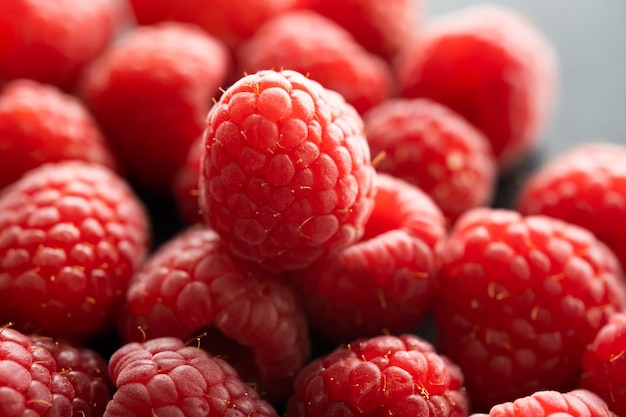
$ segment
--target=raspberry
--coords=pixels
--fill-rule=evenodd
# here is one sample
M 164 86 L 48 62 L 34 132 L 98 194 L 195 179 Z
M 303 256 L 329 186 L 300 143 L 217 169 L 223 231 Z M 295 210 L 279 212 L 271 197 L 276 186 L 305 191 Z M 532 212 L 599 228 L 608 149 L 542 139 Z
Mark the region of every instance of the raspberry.
M 176 174 L 173 185 L 173 193 L 179 214 L 183 222 L 187 225 L 201 224 L 205 222 L 200 210 L 198 198 L 199 192 L 198 188 L 201 162 L 203 138 L 199 137 L 189 148 L 187 158 L 185 163 Z
M 147 261 L 143 269 L 136 274 L 127 292 L 127 305 L 121 319 L 121 332 L 127 341 L 140 341 L 143 337 L 152 338 L 169 336 L 187 339 L 203 332 L 210 334 L 203 340 L 204 348 L 227 359 L 238 370 L 239 374 L 258 383 L 260 391 L 267 391 L 268 396 L 278 399 L 289 394 L 294 373 L 303 366 L 309 355 L 310 345 L 304 312 L 298 305 L 294 291 L 279 279 L 231 257 L 225 244 L 214 231 L 205 227 L 195 227 L 184 231 L 167 242 Z
M 580 379 L 580 386 L 593 392 L 606 401 L 612 411 L 619 415 L 626 415 L 626 375 L 624 371 L 626 364 L 625 348 L 626 344 L 626 312 L 622 311 L 612 315 L 607 323 L 600 329 L 595 338 L 587 347 L 582 359 L 583 372 Z
M 195 27 L 180 23 L 169 22 L 149 27 L 139 27 L 128 32 L 86 68 L 85 73 L 79 84 L 79 93 L 109 139 L 129 181 L 138 188 L 151 194 L 162 194 L 170 190 L 174 175 L 184 163 L 189 147 L 204 130 L 204 120 L 211 105 L 211 98 L 219 93 L 218 89 L 226 79 L 230 65 L 228 52 L 222 43 Z
M 54 164 L 45 164 L 26 173 L 21 179 L 4 189 L 0 197 L 0 322 L 15 322 L 18 330 L 50 336 L 64 337 L 73 341 L 87 340 L 109 330 L 121 304 L 130 278 L 142 263 L 148 247 L 149 231 L 144 207 L 124 181 L 113 172 L 101 166 L 74 161 L 67 161 Z
M 44 83 L 52 84 L 68 92 L 72 90 L 77 78 L 88 64 L 100 54 L 113 39 L 120 28 L 124 12 L 128 12 L 120 1 L 102 0 L 60 0 L 50 1 L 28 0 L 11 0 L 4 3 L 0 9 L 0 85 L 9 80 L 20 78 L 29 78 Z
M 307 0 L 277 0 L 267 1 L 245 0 L 217 0 L 213 1 L 197 0 L 129 0 L 140 24 L 148 25 L 168 20 L 172 20 L 190 23 L 197 25 L 226 44 L 231 50 L 235 50 L 242 41 L 250 37 L 262 23 L 274 16 L 296 7 Z
M 516 206 L 520 212 L 527 214 L 543 214 L 576 224 L 589 230 L 612 249 L 620 260 L 622 267 L 626 270 L 626 146 L 603 142 L 579 144 L 555 156 L 544 165 L 536 170 L 524 183 L 519 193 Z
M 116 168 L 116 163 L 98 126 L 82 103 L 73 96 L 64 93 L 55 87 L 30 80 L 21 79 L 8 82 L 0 92 L 0 136 L 2 140 L 0 147 L 0 189 L 15 181 L 27 171 L 45 163 L 73 159 L 102 164 L 110 168 Z
M 335 22 L 309 10 L 300 10 L 281 14 L 269 20 L 256 31 L 253 36 L 238 48 L 237 55 L 241 71 L 248 73 L 268 69 L 285 69 L 297 71 L 320 83 L 325 87 L 339 93 L 361 113 L 394 94 L 394 79 L 392 69 L 382 58 L 367 51 L 352 37 L 350 33 Z
M 384 155 L 377 167 L 377 172 L 386 172 L 418 186 L 430 196 L 440 208 L 451 224 L 455 222 L 459 215 L 472 208 L 490 204 L 494 198 L 497 173 L 497 166 L 487 138 L 457 113 L 442 105 L 428 99 L 405 99 L 399 98 L 384 101 L 363 115 L 367 139 L 373 155 Z
M 422 10 L 422 2 L 414 0 L 394 0 L 382 2 L 378 0 L 363 0 L 359 1 L 347 0 L 308 0 L 306 7 L 336 22 L 350 32 L 356 40 L 370 51 L 379 55 L 390 61 L 408 40 L 417 35 L 417 31 L 421 22 Z
M 241 380 L 235 370 L 223 360 L 212 356 L 195 346 L 186 346 L 181 340 L 174 338 L 157 338 L 141 343 L 130 343 L 123 346 L 113 353 L 109 363 L 109 371 L 117 390 L 107 407 L 103 417 L 153 416 L 208 417 L 228 416 L 277 417 L 275 409 L 258 395 L 256 391 Z
M 514 10 L 495 5 L 482 5 L 468 8 L 431 20 L 417 41 L 411 42 L 399 54 L 395 62 L 400 94 L 405 97 L 421 97 L 430 98 L 452 108 L 485 133 L 489 139 L 500 167 L 505 170 L 518 163 L 533 150 L 548 124 L 555 106 L 558 69 L 556 54 L 551 43 L 531 22 Z
M 225 239 L 230 250 L 237 256 L 257 263 L 268 270 L 280 271 L 304 268 L 328 252 L 345 248 L 362 236 L 365 223 L 372 210 L 375 191 L 375 171 L 371 163 L 368 144 L 364 136 L 362 120 L 355 110 L 337 93 L 295 71 L 263 70 L 243 77 L 226 90 L 208 114 L 200 181 L 200 206 L 209 224 Z
M 577 389 L 564 393 L 546 390 L 536 392 L 531 395 L 517 399 L 514 401 L 496 405 L 490 410 L 489 414 L 472 414 L 471 417 L 525 417 L 529 416 L 538 417 L 542 416 L 551 417 L 618 417 L 609 410 L 606 404 L 603 400 L 591 392 L 581 389 Z
M 580 363 L 586 345 L 590 343 L 611 314 L 626 307 L 625 285 L 622 272 L 613 253 L 586 229 L 545 216 L 522 216 L 513 210 L 476 208 L 461 216 L 447 241 L 438 248 L 441 257 L 440 282 L 440 296 L 434 307 L 441 351 L 461 367 L 466 377 L 466 386 L 473 404 L 482 409 L 545 389 L 563 391 L 574 388 L 581 370 Z
M 294 272 L 293 281 L 298 287 L 305 302 L 310 323 L 317 333 L 335 342 L 348 342 L 359 337 L 372 337 L 385 332 L 396 334 L 414 330 L 423 320 L 430 307 L 436 291 L 436 278 L 437 268 L 434 247 L 446 237 L 445 221 L 441 212 L 428 196 L 415 186 L 386 174 L 377 174 L 378 189 L 372 214 L 365 226 L 365 233 L 362 239 L 345 249 L 316 261 L 312 266 L 304 270 Z
M 383 335 L 367 339 L 359 339 L 311 362 L 298 374 L 295 384 L 295 391 L 287 406 L 286 417 L 313 417 L 335 415 L 364 417 L 390 415 L 398 417 L 430 416 L 437 417 L 449 416 L 462 417 L 467 416 L 469 406 L 463 385 L 463 376 L 459 368 L 434 350 L 432 345 L 414 335 L 393 336 Z
M 66 416 L 96 417 L 102 415 L 112 396 L 110 381 L 108 374 L 107 363 L 99 353 L 89 348 L 80 347 L 63 341 L 31 334 L 33 348 L 41 348 L 50 352 L 56 363 L 56 371 L 55 375 L 64 378 L 63 385 L 70 384 L 72 393 L 71 398 L 71 405 L 72 413 Z M 59 380 L 55 384 L 60 385 Z

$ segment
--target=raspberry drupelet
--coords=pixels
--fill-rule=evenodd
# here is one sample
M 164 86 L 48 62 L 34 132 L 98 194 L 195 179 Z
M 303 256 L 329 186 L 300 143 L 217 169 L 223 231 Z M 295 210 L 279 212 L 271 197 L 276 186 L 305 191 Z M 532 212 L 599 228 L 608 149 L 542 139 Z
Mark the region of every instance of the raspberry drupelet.
M 345 248 L 363 236 L 364 225 L 371 213 L 376 189 L 374 168 L 371 163 L 369 147 L 364 135 L 362 118 L 339 94 L 295 71 L 263 70 L 241 78 L 226 90 L 208 114 L 199 185 L 201 209 L 210 226 L 225 240 L 231 252 L 237 256 L 257 263 L 268 270 L 281 271 L 304 268 L 328 252 Z

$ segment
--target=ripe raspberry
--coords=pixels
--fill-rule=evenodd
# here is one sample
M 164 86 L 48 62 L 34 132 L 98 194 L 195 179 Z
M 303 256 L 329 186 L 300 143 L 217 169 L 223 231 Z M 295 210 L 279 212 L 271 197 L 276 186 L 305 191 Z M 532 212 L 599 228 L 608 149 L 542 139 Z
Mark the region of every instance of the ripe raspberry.
M 71 414 L 66 415 L 70 416 L 93 417 L 101 416 L 112 396 L 111 383 L 108 375 L 107 362 L 99 353 L 89 348 L 80 347 L 63 341 L 31 334 L 33 348 L 38 347 L 46 350 L 52 354 L 56 364 L 55 376 L 59 376 L 65 379 L 64 385 L 70 384 L 72 393 L 71 398 Z M 60 380 L 55 383 L 60 385 Z
M 226 79 L 230 66 L 228 53 L 224 45 L 198 28 L 180 23 L 169 22 L 149 27 L 139 27 L 128 32 L 86 68 L 84 76 L 79 85 L 79 93 L 99 123 L 110 142 L 129 180 L 139 188 L 153 194 L 162 194 L 171 189 L 171 183 L 176 172 L 184 163 L 189 147 L 203 131 L 205 118 L 211 105 L 211 99 L 219 93 L 218 89 Z
M 264 70 L 242 78 L 227 89 L 208 115 L 200 181 L 200 206 L 208 222 L 226 241 L 229 248 L 236 256 L 255 262 L 270 270 L 302 269 L 329 251 L 345 248 L 362 236 L 365 223 L 372 210 L 375 191 L 375 170 L 371 164 L 369 148 L 363 132 L 362 120 L 353 107 L 347 104 L 340 95 L 297 72 Z
M 589 143 L 580 144 L 554 157 L 529 177 L 518 194 L 517 207 L 524 214 L 543 214 L 582 226 L 592 232 L 613 250 L 619 259 L 623 268 L 626 269 L 626 146 L 605 142 Z
M 535 147 L 550 120 L 556 99 L 556 88 L 558 73 L 556 54 L 550 42 L 531 22 L 514 10 L 495 5 L 482 5 L 465 9 L 431 20 L 418 40 L 410 43 L 399 54 L 395 63 L 401 96 L 430 98 L 452 108 L 485 133 L 491 142 L 493 151 L 502 169 L 507 169 L 519 162 Z
M 69 159 L 81 160 L 101 164 L 114 169 L 116 164 L 103 136 L 95 122 L 82 103 L 73 96 L 64 93 L 55 87 L 30 80 L 21 79 L 8 82 L 0 93 L 0 158 L 0 189 L 15 181 L 27 171 L 47 162 L 56 162 Z
M 608 323 L 604 325 L 597 334 L 594 340 L 588 346 L 582 359 L 583 372 L 580 379 L 580 386 L 594 392 L 604 400 L 612 411 L 619 415 L 626 415 L 626 372 L 626 354 L 626 312 L 621 311 L 614 314 L 610 317 Z
M 349 31 L 356 40 L 368 50 L 381 56 L 390 61 L 408 40 L 416 36 L 421 23 L 422 9 L 422 2 L 417 0 L 394 0 L 382 2 L 378 0 L 308 0 L 306 7 L 336 22 Z
M 430 196 L 440 208 L 451 224 L 455 222 L 459 215 L 472 208 L 490 204 L 494 197 L 497 173 L 497 166 L 487 138 L 458 114 L 446 107 L 428 99 L 405 99 L 399 98 L 383 102 L 363 115 L 367 139 L 373 155 L 385 155 L 377 167 L 377 172 L 386 172 L 418 186 Z
M 200 174 L 201 158 L 203 150 L 203 138 L 199 137 L 189 148 L 187 158 L 185 163 L 176 174 L 173 185 L 173 192 L 181 220 L 187 225 L 204 224 L 204 218 L 200 210 L 199 203 L 199 178 Z
M 54 164 L 47 164 L 31 170 L 19 180 L 3 190 L 0 196 L 0 322 L 15 322 L 18 330 L 52 336 L 64 337 L 72 341 L 86 340 L 110 329 L 123 299 L 130 278 L 142 263 L 148 246 L 148 225 L 144 208 L 125 182 L 111 171 L 101 166 L 74 161 L 67 161 Z
M 148 25 L 169 20 L 191 23 L 199 26 L 207 32 L 223 41 L 231 50 L 235 50 L 240 43 L 251 36 L 261 24 L 272 17 L 297 7 L 303 2 L 309 0 L 276 0 L 268 1 L 246 0 L 215 0 L 211 1 L 199 0 L 130 0 L 131 5 L 140 24 Z
M 466 378 L 466 386 L 473 404 L 482 409 L 545 389 L 563 391 L 574 388 L 580 372 L 580 361 L 586 345 L 590 343 L 611 314 L 626 307 L 625 287 L 622 272 L 613 253 L 585 229 L 545 216 L 522 216 L 513 210 L 476 208 L 460 217 L 448 241 L 438 248 L 442 263 L 439 276 L 441 288 L 439 300 L 435 304 L 435 321 L 439 334 L 440 350 L 461 366 Z
M 174 338 L 157 338 L 141 343 L 129 343 L 119 348 L 112 356 L 109 363 L 109 371 L 117 390 L 107 407 L 103 417 L 162 416 L 193 417 L 245 416 L 256 417 L 277 417 L 277 413 L 270 404 L 261 398 L 255 390 L 241 380 L 236 371 L 222 359 L 210 356 L 196 346 L 186 346 L 181 340 Z
M 386 332 L 396 334 L 415 330 L 423 320 L 430 307 L 436 291 L 436 276 L 437 270 L 434 248 L 446 235 L 445 220 L 440 210 L 427 195 L 415 186 L 386 174 L 377 174 L 378 189 L 372 214 L 365 226 L 365 234 L 361 240 L 338 252 L 322 258 L 306 269 L 294 272 L 293 281 L 299 289 L 306 306 L 310 324 L 322 336 L 337 343 L 350 341 L 359 337 L 371 337 Z
M 9 80 L 20 78 L 29 78 L 44 83 L 52 84 L 68 92 L 73 89 L 76 79 L 81 73 L 86 65 L 102 52 L 113 39 L 120 28 L 124 12 L 131 13 L 123 7 L 122 1 L 112 0 L 60 0 L 50 1 L 28 0 L 12 0 L 3 2 L 0 12 L 0 85 Z
M 269 20 L 256 31 L 253 36 L 241 45 L 237 51 L 240 69 L 244 72 L 248 73 L 269 69 L 285 69 L 297 71 L 320 83 L 325 87 L 339 93 L 361 113 L 394 94 L 394 76 L 391 68 L 382 58 L 367 51 L 352 37 L 350 33 L 335 22 L 309 10 L 300 10 L 281 14 Z
M 304 312 L 298 304 L 294 291 L 283 282 L 250 265 L 232 258 L 226 245 L 215 232 L 205 227 L 195 227 L 182 232 L 163 245 L 146 263 L 143 269 L 136 274 L 127 292 L 127 304 L 121 318 L 120 332 L 127 341 L 141 341 L 144 337 L 151 338 L 169 336 L 187 339 L 203 332 L 210 334 L 203 341 L 204 348 L 227 359 L 246 380 L 254 380 L 272 398 L 286 397 L 290 392 L 293 376 L 308 359 L 310 348 L 307 325 Z
M 538 391 L 529 396 L 517 399 L 513 401 L 496 405 L 490 410 L 489 414 L 472 414 L 472 417 L 528 417 L 528 416 L 539 417 L 618 417 L 612 413 L 602 399 L 591 392 L 581 389 L 577 389 L 569 392 L 563 393 L 555 391 Z
M 392 415 L 398 417 L 430 416 L 437 417 L 450 416 L 467 417 L 469 405 L 463 385 L 463 376 L 459 368 L 443 356 L 438 354 L 429 343 L 413 335 L 394 336 L 382 335 L 373 338 L 357 340 L 311 362 L 298 374 L 295 384 L 295 391 L 287 406 L 286 417 L 313 417 L 334 415 L 362 417 Z

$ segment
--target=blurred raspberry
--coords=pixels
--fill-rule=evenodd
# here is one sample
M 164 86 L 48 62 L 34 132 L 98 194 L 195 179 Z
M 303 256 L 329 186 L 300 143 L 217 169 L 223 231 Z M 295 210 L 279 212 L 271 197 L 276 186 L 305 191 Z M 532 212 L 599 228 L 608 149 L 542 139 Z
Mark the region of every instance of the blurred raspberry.
M 364 136 L 362 120 L 356 111 L 337 93 L 295 71 L 263 70 L 242 78 L 226 90 L 208 115 L 200 180 L 200 205 L 206 220 L 223 238 L 234 255 L 256 263 L 269 270 L 280 271 L 304 268 L 328 252 L 345 248 L 362 236 L 365 223 L 371 213 L 376 189 L 375 172 L 370 160 L 369 147 Z
M 187 225 L 204 224 L 204 218 L 200 210 L 199 203 L 199 183 L 201 160 L 203 149 L 203 138 L 199 137 L 189 148 L 186 163 L 180 168 L 176 174 L 173 185 L 173 195 L 176 201 L 177 208 L 182 221 Z

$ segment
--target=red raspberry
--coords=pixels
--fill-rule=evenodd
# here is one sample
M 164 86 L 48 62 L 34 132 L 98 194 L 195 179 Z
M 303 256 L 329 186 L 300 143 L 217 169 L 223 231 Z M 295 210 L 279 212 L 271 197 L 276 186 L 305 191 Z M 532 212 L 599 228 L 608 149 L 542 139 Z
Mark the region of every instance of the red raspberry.
M 203 138 L 199 137 L 189 148 L 186 162 L 179 170 L 176 174 L 173 185 L 173 193 L 179 214 L 183 222 L 187 225 L 201 224 L 204 223 L 204 218 L 200 210 L 199 203 L 199 178 L 200 174 L 201 158 L 203 150 Z
M 513 210 L 476 208 L 460 217 L 448 241 L 439 247 L 441 260 L 440 279 L 440 298 L 435 304 L 435 321 L 439 334 L 440 350 L 461 366 L 466 378 L 466 386 L 473 404 L 482 410 L 500 402 L 510 401 L 543 389 L 565 390 L 575 388 L 581 370 L 580 361 L 586 345 L 590 343 L 611 314 L 626 307 L 626 295 L 623 274 L 613 253 L 589 232 L 577 226 L 544 216 L 522 216 Z
M 396 334 L 414 330 L 423 320 L 430 307 L 436 291 L 436 277 L 437 269 L 434 248 L 446 235 L 445 220 L 440 210 L 426 194 L 416 187 L 401 180 L 385 174 L 377 174 L 378 189 L 372 214 L 365 226 L 365 234 L 361 240 L 338 252 L 320 259 L 307 269 L 294 272 L 293 281 L 298 286 L 307 308 L 309 321 L 317 333 L 335 342 L 348 342 L 359 337 L 370 337 L 386 332 Z
M 520 398 L 513 401 L 496 405 L 490 410 L 489 414 L 472 414 L 471 417 L 539 417 L 543 416 L 548 417 L 618 417 L 609 410 L 606 403 L 600 398 L 591 392 L 581 389 L 577 389 L 572 391 L 564 393 L 556 391 L 538 391 L 529 396 Z
M 143 269 L 136 274 L 128 290 L 126 310 L 121 319 L 121 333 L 127 341 L 141 341 L 144 337 L 151 338 L 169 336 L 187 339 L 203 332 L 210 334 L 203 341 L 204 348 L 227 359 L 247 379 L 257 381 L 260 390 L 266 391 L 271 398 L 286 397 L 290 393 L 293 376 L 308 359 L 310 348 L 304 311 L 298 306 L 294 291 L 279 279 L 231 257 L 228 249 L 216 233 L 208 228 L 196 227 L 182 232 L 163 245 L 146 263 Z
M 268 21 L 255 32 L 253 36 L 239 47 L 237 55 L 242 72 L 249 73 L 267 69 L 285 69 L 297 71 L 320 83 L 325 87 L 339 93 L 361 113 L 392 95 L 394 91 L 394 76 L 391 68 L 382 58 L 367 51 L 352 37 L 350 33 L 335 22 L 309 10 L 301 10 L 281 14 Z
M 610 317 L 608 323 L 603 326 L 597 334 L 594 340 L 588 346 L 582 359 L 583 372 L 580 379 L 580 386 L 594 392 L 606 401 L 612 411 L 619 415 L 626 415 L 626 358 L 626 312 L 622 311 L 614 314 Z
M 226 79 L 230 66 L 228 53 L 224 45 L 198 28 L 180 23 L 169 22 L 153 26 L 135 28 L 110 47 L 96 60 L 89 65 L 79 85 L 80 95 L 96 118 L 110 142 L 124 169 L 127 178 L 136 186 L 151 193 L 162 194 L 170 190 L 174 175 L 184 163 L 189 147 L 203 131 L 205 118 L 211 105 L 211 99 L 219 93 L 218 89 Z
M 304 0 L 276 0 L 268 1 L 246 0 L 215 0 L 211 1 L 201 0 L 129 0 L 140 24 L 152 24 L 168 20 L 172 20 L 196 24 L 212 35 L 220 39 L 233 50 L 244 40 L 250 37 L 262 23 L 274 16 L 299 6 Z
M 62 384 L 66 387 L 69 382 L 71 388 L 71 407 L 72 413 L 67 416 L 93 417 L 102 416 L 106 407 L 112 396 L 111 384 L 105 359 L 97 352 L 88 348 L 80 347 L 63 341 L 31 334 L 32 346 L 44 349 L 51 353 L 56 363 L 56 375 L 65 379 Z M 59 380 L 54 384 L 60 384 Z
M 358 416 L 384 416 L 407 417 L 424 416 L 441 417 L 446 416 L 465 417 L 468 413 L 469 404 L 463 385 L 463 376 L 459 368 L 434 350 L 432 345 L 414 335 L 393 336 L 383 335 L 372 338 L 357 340 L 309 363 L 297 376 L 294 395 L 290 398 L 285 417 Z
M 345 248 L 362 236 L 365 223 L 372 210 L 375 191 L 375 170 L 371 164 L 369 148 L 363 132 L 362 120 L 353 107 L 347 104 L 340 95 L 297 72 L 264 70 L 242 78 L 227 89 L 208 115 L 200 183 L 200 206 L 208 222 L 226 241 L 229 248 L 236 256 L 253 261 L 270 270 L 302 269 L 329 251 Z
M 157 338 L 141 343 L 126 344 L 113 353 L 109 363 L 109 371 L 117 390 L 107 407 L 103 417 L 155 416 L 202 417 L 238 416 L 261 417 L 277 417 L 276 411 L 252 388 L 241 380 L 236 371 L 222 359 L 211 356 L 196 346 L 186 346 L 181 340 L 174 338 Z
M 603 142 L 589 143 L 580 144 L 554 157 L 530 176 L 520 190 L 516 207 L 524 214 L 543 214 L 582 226 L 592 232 L 613 250 L 619 259 L 623 268 L 626 269 L 626 146 Z
M 398 51 L 406 44 L 407 40 L 416 36 L 421 22 L 422 10 L 422 2 L 418 0 L 394 0 L 382 2 L 378 0 L 308 0 L 307 7 L 338 23 L 352 34 L 357 41 L 369 50 L 391 61 Z
M 74 161 L 67 161 L 54 164 L 47 164 L 31 170 L 19 180 L 3 190 L 0 196 L 0 322 L 13 321 L 19 330 L 53 336 L 65 337 L 71 340 L 86 340 L 111 329 L 130 279 L 143 261 L 148 245 L 148 224 L 143 206 L 124 181 L 113 172 L 101 166 Z
M 485 133 L 502 168 L 507 169 L 519 162 L 535 147 L 550 120 L 554 108 L 558 72 L 556 55 L 550 42 L 531 22 L 514 10 L 495 5 L 482 5 L 465 9 L 431 20 L 418 40 L 410 43 L 399 54 L 395 63 L 397 77 L 402 97 L 428 97 L 456 111 Z
M 116 0 L 63 0 L 45 1 L 33 0 L 5 0 L 0 9 L 0 85 L 9 80 L 20 78 L 28 78 L 55 85 L 66 91 L 72 90 L 76 80 L 86 65 L 104 50 L 119 30 L 124 12 L 131 13 L 123 7 L 124 3 Z
M 56 162 L 69 159 L 98 163 L 114 169 L 116 164 L 101 132 L 82 102 L 50 85 L 46 85 L 30 80 L 21 79 L 12 81 L 6 84 L 0 94 L 0 136 L 2 140 L 0 144 L 0 189 L 15 181 L 27 171 L 47 162 Z
M 399 98 L 383 102 L 363 115 L 367 139 L 373 155 L 384 155 L 377 167 L 377 172 L 386 172 L 418 186 L 430 196 L 452 224 L 462 213 L 472 208 L 490 204 L 494 198 L 497 172 L 497 166 L 487 138 L 478 130 L 458 114 L 446 107 L 428 99 L 403 99 Z

